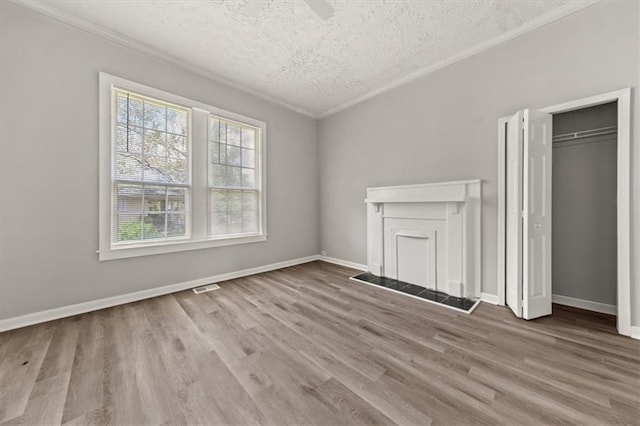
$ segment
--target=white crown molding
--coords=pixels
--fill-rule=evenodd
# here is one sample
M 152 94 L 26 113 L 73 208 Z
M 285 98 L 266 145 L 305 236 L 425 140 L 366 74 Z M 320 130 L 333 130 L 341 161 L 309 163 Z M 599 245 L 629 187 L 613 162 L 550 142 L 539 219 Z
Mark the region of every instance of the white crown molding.
M 152 57 L 166 62 L 204 78 L 262 99 L 311 118 L 318 119 L 319 115 L 297 106 L 291 104 L 278 98 L 247 87 L 237 82 L 220 76 L 203 68 L 184 61 L 162 51 L 108 29 L 54 8 L 45 2 L 30 0 L 8 0 L 8 2 L 31 10 L 41 15 L 83 31 Z
M 573 1 L 533 20 L 526 22 L 521 26 L 494 38 L 481 43 L 439 62 L 413 72 L 399 79 L 380 88 L 330 109 L 323 113 L 319 114 L 318 119 L 324 118 L 384 93 L 453 64 L 485 51 L 530 32 L 577 12 L 601 1 L 602 0 L 588 0 L 583 2 L 579 1 Z
M 318 254 L 305 257 L 237 271 L 193 280 L 111 297 L 70 305 L 10 318 L 0 320 L 0 332 L 6 331 L 62 318 L 102 309 L 181 291 L 204 285 L 230 280 L 292 266 L 318 260 Z

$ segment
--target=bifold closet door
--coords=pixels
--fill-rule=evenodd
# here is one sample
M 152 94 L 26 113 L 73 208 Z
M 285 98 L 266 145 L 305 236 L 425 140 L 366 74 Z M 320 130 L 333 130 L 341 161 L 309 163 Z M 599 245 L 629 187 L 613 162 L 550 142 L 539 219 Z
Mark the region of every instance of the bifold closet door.
M 507 122 L 506 141 L 506 239 L 505 245 L 506 250 L 506 302 L 517 317 L 522 317 L 522 195 L 522 179 L 523 131 L 522 127 L 523 113 L 519 111 Z
M 514 115 L 507 124 L 507 162 L 507 198 L 506 285 L 507 303 L 516 316 L 531 319 L 551 314 L 552 293 L 551 280 L 551 177 L 552 145 L 552 114 L 527 109 Z

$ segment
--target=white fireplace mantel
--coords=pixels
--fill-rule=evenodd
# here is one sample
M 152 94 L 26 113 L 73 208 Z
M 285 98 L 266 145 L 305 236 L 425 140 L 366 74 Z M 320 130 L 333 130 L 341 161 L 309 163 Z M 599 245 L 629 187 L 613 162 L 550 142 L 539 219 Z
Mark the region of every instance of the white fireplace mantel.
M 367 189 L 367 258 L 369 272 L 379 276 L 400 279 L 400 266 L 410 282 L 436 288 L 455 296 L 479 297 L 481 288 L 481 180 L 471 180 L 371 188 Z M 430 255 L 430 259 L 422 259 L 419 252 L 415 261 L 411 261 L 412 246 L 419 250 L 423 247 L 425 256 Z M 415 238 L 423 238 L 424 244 L 415 242 Z M 425 277 L 426 284 L 419 282 L 420 277 Z
M 470 180 L 468 181 L 442 182 L 413 185 L 368 188 L 365 202 L 370 203 L 414 202 L 464 202 L 468 194 L 470 185 L 477 185 L 482 182 L 479 180 Z

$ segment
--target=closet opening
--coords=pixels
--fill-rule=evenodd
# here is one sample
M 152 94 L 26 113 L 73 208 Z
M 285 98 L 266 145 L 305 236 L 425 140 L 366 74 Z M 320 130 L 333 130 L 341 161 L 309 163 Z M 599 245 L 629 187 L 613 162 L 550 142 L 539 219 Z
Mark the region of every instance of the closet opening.
M 553 314 L 567 312 L 557 304 L 617 316 L 617 135 L 618 131 L 617 114 L 617 101 L 576 110 L 553 114 L 552 143 L 552 286 Z M 612 322 L 615 328 L 615 317 Z
M 631 88 L 627 88 L 538 109 L 527 108 L 498 120 L 498 158 L 497 299 L 494 303 L 510 307 L 516 317 L 529 320 L 553 314 L 571 312 L 578 308 L 602 313 L 615 320 L 618 334 L 632 336 L 631 224 Z

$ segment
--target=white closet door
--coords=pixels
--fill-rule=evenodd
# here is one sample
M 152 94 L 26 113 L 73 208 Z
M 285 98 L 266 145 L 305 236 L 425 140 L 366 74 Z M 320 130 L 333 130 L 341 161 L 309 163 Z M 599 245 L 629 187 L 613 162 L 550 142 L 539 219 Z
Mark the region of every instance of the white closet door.
M 522 166 L 523 150 L 523 112 L 518 112 L 507 122 L 506 159 L 506 261 L 506 302 L 517 317 L 522 317 L 522 277 L 522 261 L 523 257 L 522 242 L 522 222 L 523 198 L 522 184 L 523 170 Z
M 551 260 L 551 222 L 552 124 L 552 118 L 551 114 L 526 109 L 524 113 L 523 128 L 524 132 L 523 197 L 523 216 L 522 237 L 523 243 L 522 262 L 523 274 L 522 279 L 523 305 L 522 316 L 526 319 L 531 319 L 551 314 L 552 309 Z

